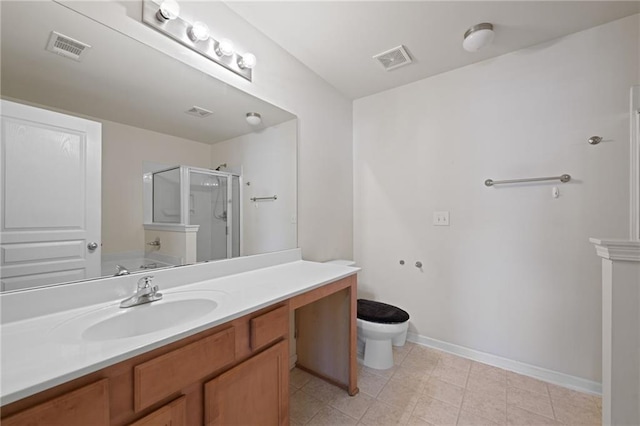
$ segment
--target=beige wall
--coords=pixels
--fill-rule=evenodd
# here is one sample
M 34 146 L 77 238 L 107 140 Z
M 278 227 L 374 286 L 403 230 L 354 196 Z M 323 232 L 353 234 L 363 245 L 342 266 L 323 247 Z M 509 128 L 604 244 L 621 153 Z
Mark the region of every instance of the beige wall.
M 210 167 L 211 147 L 206 144 L 108 121 L 103 121 L 102 158 L 102 249 L 104 254 L 140 250 L 145 246 L 143 223 L 143 161 L 173 165 L 184 164 L 199 167 Z

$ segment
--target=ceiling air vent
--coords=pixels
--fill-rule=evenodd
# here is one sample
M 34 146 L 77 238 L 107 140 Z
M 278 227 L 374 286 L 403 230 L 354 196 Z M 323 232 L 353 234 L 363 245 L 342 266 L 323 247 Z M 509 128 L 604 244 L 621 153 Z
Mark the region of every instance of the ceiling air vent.
M 48 42 L 46 50 L 77 61 L 81 61 L 87 51 L 91 46 L 87 44 L 71 38 L 54 31 L 52 31 Z
M 412 60 L 408 53 L 403 45 L 399 46 L 379 54 L 373 56 L 373 59 L 376 59 L 382 66 L 386 71 L 389 71 L 402 66 L 410 64 Z
M 202 118 L 206 117 L 212 114 L 212 111 L 207 110 L 203 108 L 196 106 L 192 106 L 189 110 L 185 111 L 186 113 L 197 117 Z

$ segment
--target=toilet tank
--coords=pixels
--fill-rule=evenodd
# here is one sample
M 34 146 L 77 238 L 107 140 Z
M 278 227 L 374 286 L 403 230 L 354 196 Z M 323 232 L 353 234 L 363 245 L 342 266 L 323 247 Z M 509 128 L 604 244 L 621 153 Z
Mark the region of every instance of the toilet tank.
M 337 259 L 335 260 L 330 260 L 323 263 L 326 263 L 335 264 L 343 266 L 356 266 L 355 262 L 351 260 Z

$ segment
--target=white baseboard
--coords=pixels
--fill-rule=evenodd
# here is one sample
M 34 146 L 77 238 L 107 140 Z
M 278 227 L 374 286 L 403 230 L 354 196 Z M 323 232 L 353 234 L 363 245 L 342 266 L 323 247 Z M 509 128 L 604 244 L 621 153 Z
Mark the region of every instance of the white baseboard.
M 582 392 L 598 395 L 602 395 L 602 384 L 598 382 L 593 381 L 524 363 L 453 344 L 423 336 L 409 332 L 407 336 L 407 340 L 414 343 L 456 355 L 479 362 L 545 381 Z

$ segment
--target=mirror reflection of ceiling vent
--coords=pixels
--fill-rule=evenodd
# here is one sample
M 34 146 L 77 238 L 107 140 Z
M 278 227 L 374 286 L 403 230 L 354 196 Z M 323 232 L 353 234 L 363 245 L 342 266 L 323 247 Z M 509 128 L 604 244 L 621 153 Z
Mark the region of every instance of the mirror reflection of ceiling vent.
M 192 106 L 189 110 L 185 111 L 186 113 L 197 117 L 202 118 L 206 117 L 212 114 L 212 111 L 207 110 L 203 108 L 196 106 Z
M 52 31 L 48 42 L 46 50 L 77 61 L 81 61 L 87 51 L 92 46 L 61 34 L 55 31 Z
M 413 61 L 403 45 L 399 46 L 394 48 L 376 55 L 372 58 L 377 60 L 381 64 L 383 68 L 387 71 L 409 64 Z

